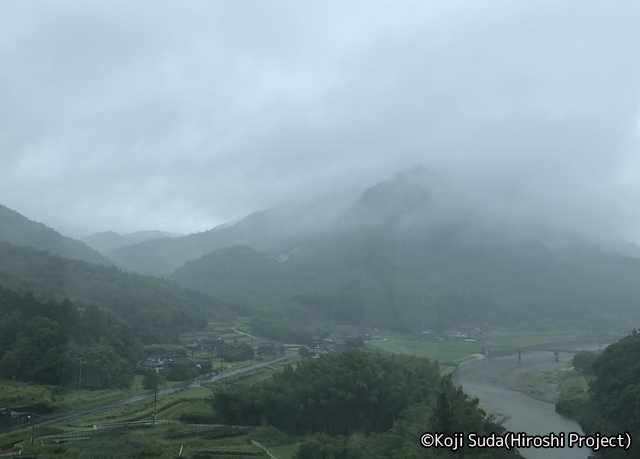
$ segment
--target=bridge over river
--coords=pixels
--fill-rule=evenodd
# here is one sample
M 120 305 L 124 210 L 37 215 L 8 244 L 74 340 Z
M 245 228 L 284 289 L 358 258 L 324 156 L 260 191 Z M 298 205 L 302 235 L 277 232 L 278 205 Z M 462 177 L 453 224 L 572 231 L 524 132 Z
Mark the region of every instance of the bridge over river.
M 557 362 L 558 360 L 558 354 L 563 353 L 576 354 L 582 350 L 589 349 L 593 349 L 597 345 L 599 349 L 606 347 L 607 344 L 597 342 L 585 341 L 564 341 L 566 342 L 547 343 L 536 345 L 517 347 L 513 346 L 487 345 L 483 347 L 481 353 L 489 358 L 494 357 L 498 357 L 517 354 L 520 360 L 523 352 L 531 351 L 538 352 L 548 352 L 554 354 Z

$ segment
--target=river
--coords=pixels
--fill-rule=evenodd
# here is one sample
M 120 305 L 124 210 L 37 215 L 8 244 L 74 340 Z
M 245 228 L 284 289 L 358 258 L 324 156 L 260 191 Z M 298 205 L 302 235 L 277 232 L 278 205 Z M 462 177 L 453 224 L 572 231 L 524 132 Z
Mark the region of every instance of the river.
M 545 435 L 562 432 L 566 435 L 570 432 L 583 433 L 579 425 L 575 422 L 565 418 L 556 413 L 554 404 L 533 399 L 522 393 L 507 389 L 505 383 L 506 377 L 515 370 L 554 361 L 554 355 L 549 352 L 523 353 L 521 364 L 516 356 L 510 356 L 487 359 L 461 367 L 453 376 L 453 382 L 457 385 L 461 385 L 468 395 L 479 398 L 483 406 L 493 411 L 500 417 L 509 417 L 503 424 L 508 431 L 517 432 L 524 432 L 529 435 Z M 520 449 L 521 454 L 528 459 L 585 459 L 594 453 L 587 448 L 570 448 L 566 447 L 562 449 Z M 570 360 L 573 356 L 569 354 L 560 354 L 560 362 Z

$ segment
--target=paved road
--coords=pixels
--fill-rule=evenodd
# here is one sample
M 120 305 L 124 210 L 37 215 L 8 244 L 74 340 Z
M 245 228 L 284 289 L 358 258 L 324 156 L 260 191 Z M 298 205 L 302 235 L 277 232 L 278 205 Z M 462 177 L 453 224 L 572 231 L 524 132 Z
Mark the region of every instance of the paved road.
M 120 407 L 150 398 L 154 396 L 154 391 L 141 394 L 108 402 L 84 409 L 79 409 L 66 412 L 39 416 L 36 421 L 36 426 L 49 426 L 60 423 L 67 422 L 95 413 Z M 203 382 L 215 381 L 276 363 L 296 356 L 298 352 L 289 352 L 283 356 L 266 362 L 259 362 L 252 365 L 241 367 L 226 371 L 221 374 L 212 377 L 208 375 L 199 377 L 194 381 L 190 381 L 174 385 L 165 389 L 158 390 L 158 397 L 175 393 L 189 388 L 194 387 Z M 32 427 L 29 423 L 23 423 L 0 431 L 1 434 L 24 429 Z

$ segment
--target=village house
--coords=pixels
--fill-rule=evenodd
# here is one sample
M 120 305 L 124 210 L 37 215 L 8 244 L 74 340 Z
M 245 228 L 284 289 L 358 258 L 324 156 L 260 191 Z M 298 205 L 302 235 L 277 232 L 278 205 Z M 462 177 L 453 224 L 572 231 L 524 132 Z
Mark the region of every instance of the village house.
M 163 363 L 159 361 L 152 360 L 148 359 L 138 364 L 135 369 L 136 373 L 143 373 L 150 369 L 151 369 L 157 372 L 163 371 L 164 367 Z
M 316 358 L 323 354 L 329 353 L 328 352 L 328 351 L 324 349 L 318 348 L 311 348 L 309 349 L 308 350 L 309 354 L 312 358 Z
M 187 365 L 191 366 L 193 365 L 193 361 L 188 357 L 183 355 L 177 355 L 169 357 L 166 361 L 165 359 L 164 364 L 168 367 L 179 365 Z
M 217 348 L 217 347 L 219 343 L 219 337 L 218 337 L 211 335 L 208 337 L 203 339 L 202 342 L 203 348 L 207 350 L 211 350 Z
M 275 355 L 276 353 L 276 346 L 275 342 L 261 342 L 256 351 L 256 354 L 262 356 L 271 355 Z
M 325 339 L 324 339 L 319 347 L 327 351 L 331 351 L 335 349 L 336 349 L 337 345 L 335 341 L 332 339 L 327 339 L 329 338 Z
M 196 369 L 198 370 L 199 374 L 211 374 L 213 371 L 212 367 L 212 363 L 209 359 L 194 358 L 193 363 Z

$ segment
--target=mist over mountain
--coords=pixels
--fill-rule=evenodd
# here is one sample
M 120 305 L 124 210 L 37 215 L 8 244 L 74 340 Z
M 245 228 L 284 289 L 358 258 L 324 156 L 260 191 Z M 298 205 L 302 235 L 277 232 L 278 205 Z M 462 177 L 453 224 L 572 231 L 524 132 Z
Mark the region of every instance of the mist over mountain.
M 0 241 L 23 247 L 32 247 L 42 250 L 46 250 L 53 254 L 69 258 L 108 265 L 112 263 L 109 259 L 80 241 L 64 236 L 52 229 L 41 223 L 30 220 L 19 213 L 0 204 Z
M 81 239 L 86 244 L 104 255 L 108 256 L 109 252 L 122 247 L 153 239 L 178 237 L 178 234 L 161 231 L 140 231 L 122 235 L 112 231 L 108 231 L 92 234 Z
M 291 242 L 285 250 L 264 250 L 268 243 L 257 247 L 250 244 L 219 249 L 176 270 L 169 278 L 183 285 L 213 294 L 224 300 L 265 306 L 283 305 L 292 319 L 307 322 L 329 319 L 416 331 L 421 328 L 443 328 L 463 324 L 529 323 L 544 327 L 579 322 L 582 327 L 617 326 L 638 315 L 637 305 L 640 300 L 640 260 L 622 255 L 613 246 L 577 235 L 546 229 L 539 225 L 516 225 L 485 215 L 422 167 L 414 167 L 390 180 L 367 189 L 342 215 L 320 231 L 306 232 L 306 238 Z
M 390 179 L 367 188 L 358 195 L 334 195 L 306 204 L 285 205 L 252 214 L 238 221 L 205 232 L 175 237 L 159 231 L 121 235 L 114 232 L 97 233 L 84 239 L 107 253 L 123 270 L 166 277 L 188 288 L 196 289 L 230 303 L 245 304 L 259 308 L 274 306 L 283 308 L 290 319 L 303 323 L 330 320 L 415 331 L 424 328 L 440 329 L 462 324 L 528 323 L 543 327 L 579 322 L 582 327 L 615 327 L 638 315 L 637 306 L 640 296 L 640 250 L 633 244 L 620 238 L 598 239 L 558 230 L 532 218 L 522 221 L 498 215 L 423 166 L 415 166 Z M 2 230 L 11 244 L 27 245 L 76 259 L 85 253 L 88 261 L 109 260 L 82 244 L 3 207 Z
M 109 252 L 109 257 L 124 269 L 150 275 L 167 276 L 188 261 L 198 258 L 217 249 L 239 245 L 247 245 L 260 250 L 280 250 L 303 241 L 311 235 L 323 232 L 332 227 L 351 203 L 351 195 L 340 194 L 336 196 L 330 195 L 311 203 L 285 205 L 254 213 L 233 224 L 222 225 L 207 231 L 174 238 L 158 238 L 119 248 Z

